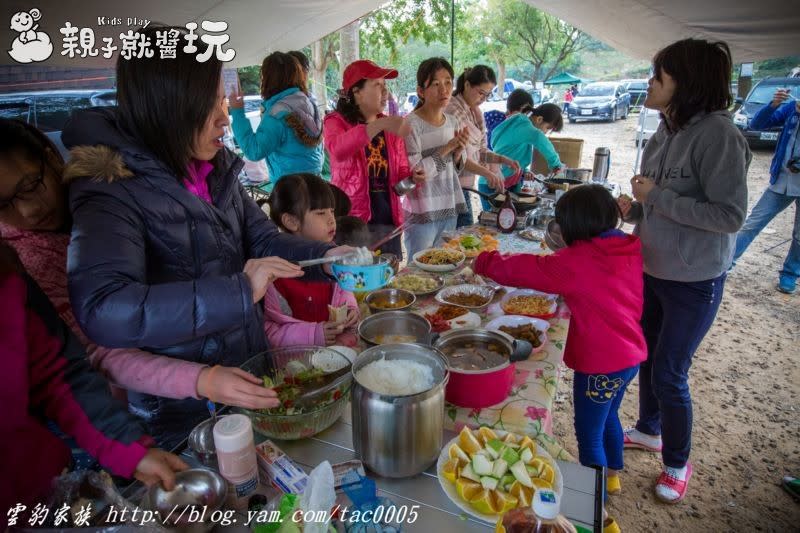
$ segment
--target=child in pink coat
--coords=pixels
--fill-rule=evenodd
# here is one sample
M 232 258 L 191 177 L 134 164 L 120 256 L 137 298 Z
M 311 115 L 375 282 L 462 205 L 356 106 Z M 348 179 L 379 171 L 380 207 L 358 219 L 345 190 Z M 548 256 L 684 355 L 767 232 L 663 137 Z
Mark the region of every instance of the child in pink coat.
M 348 330 L 356 325 L 359 318 L 358 306 L 353 294 L 344 290 L 335 282 L 306 281 L 301 279 L 278 279 L 268 289 L 264 300 L 265 318 L 265 331 L 271 345 L 275 347 L 302 345 L 338 345 L 354 346 L 357 341 L 355 334 Z M 270 217 L 282 230 L 307 239 L 328 243 L 333 241 L 336 234 L 335 201 L 331 188 L 321 177 L 310 174 L 291 174 L 283 177 L 276 185 L 270 197 Z M 338 309 L 346 307 L 346 318 L 336 320 L 334 308 Z

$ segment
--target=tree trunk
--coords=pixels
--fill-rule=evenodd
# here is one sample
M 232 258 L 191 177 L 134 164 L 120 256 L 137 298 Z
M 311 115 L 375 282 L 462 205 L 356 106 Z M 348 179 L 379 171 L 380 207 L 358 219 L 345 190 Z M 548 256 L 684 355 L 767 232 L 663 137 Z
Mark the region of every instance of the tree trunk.
M 324 44 L 321 38 L 312 44 L 311 72 L 312 84 L 312 90 L 317 102 L 319 108 L 322 115 L 327 109 L 327 94 L 325 82 L 325 74 L 329 60 L 325 55 Z
M 497 79 L 498 85 L 498 92 L 501 100 L 505 98 L 505 90 L 506 68 L 505 62 L 500 58 L 497 62 L 498 70 L 498 75 Z
M 359 49 L 359 33 L 360 21 L 358 19 L 339 30 L 340 42 L 340 80 L 343 76 L 343 72 L 347 65 L 360 58 Z

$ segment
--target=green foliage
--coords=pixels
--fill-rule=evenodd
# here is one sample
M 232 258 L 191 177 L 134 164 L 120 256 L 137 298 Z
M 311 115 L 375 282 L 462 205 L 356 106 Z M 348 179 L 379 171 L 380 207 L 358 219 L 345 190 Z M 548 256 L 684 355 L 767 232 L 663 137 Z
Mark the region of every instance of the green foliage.
M 413 40 L 420 41 L 427 45 L 437 42 L 449 44 L 451 23 L 451 0 L 395 0 L 363 18 L 360 29 L 360 37 L 363 57 L 384 57 L 392 64 L 400 58 L 399 49 Z M 459 24 L 464 18 L 465 10 L 475 0 L 455 2 L 456 16 L 456 29 L 460 36 Z M 445 57 L 449 57 L 449 50 Z
M 252 66 L 242 67 L 237 69 L 240 81 L 240 86 L 244 95 L 258 95 L 260 92 L 260 65 L 256 65 Z

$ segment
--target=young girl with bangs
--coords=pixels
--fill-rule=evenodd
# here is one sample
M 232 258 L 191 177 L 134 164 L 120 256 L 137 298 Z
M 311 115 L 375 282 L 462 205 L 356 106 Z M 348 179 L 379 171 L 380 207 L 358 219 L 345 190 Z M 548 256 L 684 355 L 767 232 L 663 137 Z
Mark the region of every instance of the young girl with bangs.
M 352 293 L 345 291 L 335 282 L 283 278 L 275 281 L 267 291 L 264 304 L 265 314 L 264 328 L 270 344 L 277 347 L 299 345 L 326 345 L 341 344 L 349 346 L 355 345 L 355 336 L 346 330 L 355 325 L 359 318 L 358 305 Z M 309 174 L 294 174 L 285 176 L 277 183 L 269 200 L 271 218 L 283 231 L 308 240 L 324 243 L 333 243 L 337 227 L 334 211 L 335 201 L 331 188 L 321 177 Z M 337 320 L 330 309 L 346 307 L 346 320 Z

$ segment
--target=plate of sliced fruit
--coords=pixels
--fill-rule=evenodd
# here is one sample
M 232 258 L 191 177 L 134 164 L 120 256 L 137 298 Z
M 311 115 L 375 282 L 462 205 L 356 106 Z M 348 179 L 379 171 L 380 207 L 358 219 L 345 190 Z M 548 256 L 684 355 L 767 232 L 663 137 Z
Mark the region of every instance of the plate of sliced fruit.
M 519 507 L 530 507 L 535 491 L 539 489 L 551 489 L 560 497 L 563 491 L 563 480 L 557 464 L 545 450 L 529 437 L 483 427 L 474 430 L 464 427 L 460 434 L 445 444 L 437 462 L 437 471 L 439 483 L 446 494 L 457 506 L 470 515 L 492 524 L 496 523 L 498 517 L 507 511 Z

